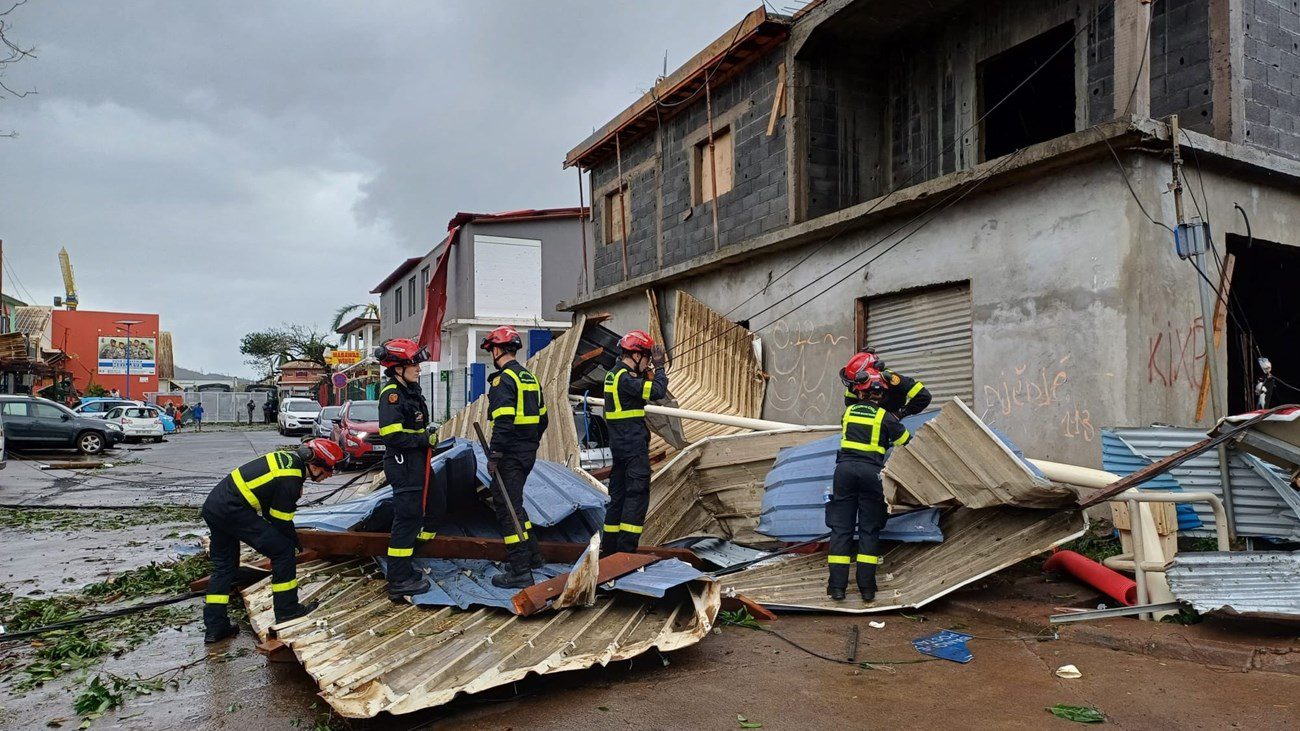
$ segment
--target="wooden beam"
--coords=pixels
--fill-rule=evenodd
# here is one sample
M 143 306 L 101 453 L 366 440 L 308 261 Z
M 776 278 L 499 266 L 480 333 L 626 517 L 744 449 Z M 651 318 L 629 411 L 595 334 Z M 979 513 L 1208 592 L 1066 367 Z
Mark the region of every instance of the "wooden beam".
M 522 590 L 513 597 L 512 602 L 516 615 L 529 616 L 546 609 L 550 602 L 562 593 L 570 575 L 566 573 Z M 600 559 L 596 584 L 600 585 L 621 577 L 659 560 L 656 556 L 641 554 L 618 553 Z
M 727 611 L 745 610 L 757 620 L 767 622 L 775 621 L 779 618 L 764 606 L 742 594 L 738 594 L 729 597 L 723 596 L 721 602 L 721 609 Z
M 326 532 L 310 530 L 298 530 L 298 537 L 303 547 L 323 557 L 383 556 L 387 551 L 389 534 L 377 532 Z M 415 547 L 414 557 L 481 559 L 503 561 L 507 559 L 506 546 L 501 538 L 439 537 L 420 543 Z M 588 544 L 540 541 L 539 546 L 544 556 L 549 562 L 564 563 L 576 562 Z M 698 557 L 687 549 L 648 546 L 641 546 L 636 553 L 656 558 L 677 558 L 699 568 L 701 562 Z
M 261 654 L 267 657 L 267 661 L 273 663 L 298 663 L 298 659 L 290 646 L 278 639 L 273 638 L 265 641 L 257 645 L 255 649 Z
M 776 126 L 778 118 L 782 114 L 784 107 L 784 98 L 786 91 L 786 68 L 785 63 L 779 63 L 777 73 L 777 83 L 772 107 L 770 112 L 766 135 L 770 137 L 774 136 L 776 132 Z
M 1219 296 L 1216 301 L 1212 319 L 1214 352 L 1206 352 L 1194 421 L 1201 422 L 1212 386 L 1211 379 L 1211 363 L 1221 342 L 1226 325 L 1227 308 L 1232 276 L 1235 265 L 1235 255 L 1230 253 L 1225 258 L 1220 281 Z

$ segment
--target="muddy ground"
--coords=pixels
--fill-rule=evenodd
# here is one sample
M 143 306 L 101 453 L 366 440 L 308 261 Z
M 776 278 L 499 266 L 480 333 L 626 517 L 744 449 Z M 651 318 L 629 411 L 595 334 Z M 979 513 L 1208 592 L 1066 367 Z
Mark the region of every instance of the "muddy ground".
M 185 728 L 532 729 L 742 729 L 738 716 L 765 729 L 842 729 L 914 727 L 925 723 L 976 728 L 1072 728 L 1077 724 L 1050 716 L 1044 708 L 1056 704 L 1096 707 L 1114 728 L 1295 728 L 1300 717 L 1300 676 L 1241 671 L 1111 650 L 1064 640 L 1041 641 L 958 610 L 959 602 L 940 602 L 917 613 L 882 615 L 884 629 L 871 629 L 866 618 L 788 614 L 768 627 L 811 649 L 834 658 L 843 655 L 850 626 L 861 628 L 860 660 L 907 662 L 867 671 L 814 658 L 775 636 L 746 628 L 724 627 L 697 646 L 662 656 L 653 654 L 603 668 L 527 680 L 421 714 L 363 722 L 331 719 L 309 677 L 295 664 L 271 664 L 253 651 L 254 640 L 247 631 L 210 656 L 202 643 L 197 600 L 176 605 L 157 632 L 142 640 L 129 650 L 21 693 L 13 678 L 35 650 L 26 643 L 0 643 L 0 658 L 10 658 L 9 678 L 0 681 L 0 729 L 76 728 L 83 722 L 72 706 L 96 676 L 155 677 L 173 681 L 148 695 L 136 696 L 91 722 L 90 728 L 161 729 Z M 76 594 L 79 589 L 149 563 L 180 558 L 195 551 L 202 529 L 182 511 L 146 511 L 152 522 L 116 527 L 110 517 L 136 515 L 125 507 L 102 511 L 54 511 L 35 521 L 0 520 L 0 591 L 35 598 Z M 0 505 L 198 506 L 213 482 L 232 467 L 289 440 L 265 430 L 176 435 L 163 444 L 110 456 L 116 467 L 96 473 L 41 472 L 28 462 L 13 461 L 0 476 Z M 966 666 L 944 661 L 920 662 L 909 640 L 945 627 L 957 627 L 978 638 L 970 642 L 975 660 Z M 1053 670 L 1069 662 L 1079 667 L 1082 679 L 1058 679 Z M 320 496 L 347 478 L 341 475 L 308 493 Z M 978 599 L 979 589 L 961 594 L 961 605 Z

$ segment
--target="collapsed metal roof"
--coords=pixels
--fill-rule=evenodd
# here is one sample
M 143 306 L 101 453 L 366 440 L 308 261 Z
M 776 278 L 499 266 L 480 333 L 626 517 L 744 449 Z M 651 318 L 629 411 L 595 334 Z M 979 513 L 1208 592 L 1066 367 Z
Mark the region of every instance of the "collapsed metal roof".
M 1227 611 L 1235 614 L 1300 616 L 1300 552 L 1194 552 L 1179 554 L 1166 574 L 1172 592 L 1176 598 L 1189 604 L 1199 612 Z
M 299 565 L 298 576 L 303 601 L 317 599 L 322 603 L 310 616 L 275 627 L 275 633 L 292 651 L 320 687 L 320 695 L 340 716 L 367 719 L 383 712 L 401 714 L 444 704 L 463 693 L 474 693 L 518 681 L 529 675 L 581 669 L 631 658 L 653 649 L 665 652 L 695 644 L 712 630 L 721 599 L 716 582 L 695 581 L 659 600 L 623 595 L 600 595 L 594 605 L 523 618 L 493 608 L 464 611 L 450 607 L 436 610 L 388 601 L 385 582 L 371 561 L 358 560 L 336 564 L 319 561 Z M 274 618 L 269 577 L 243 592 L 250 621 L 260 640 L 269 639 Z

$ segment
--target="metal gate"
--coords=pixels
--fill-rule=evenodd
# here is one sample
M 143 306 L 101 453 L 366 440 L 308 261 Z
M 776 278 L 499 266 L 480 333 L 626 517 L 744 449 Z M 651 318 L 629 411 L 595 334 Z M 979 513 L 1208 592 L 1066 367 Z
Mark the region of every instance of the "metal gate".
M 973 405 L 973 350 L 969 282 L 916 292 L 870 298 L 865 301 L 864 343 L 874 348 L 888 368 L 923 381 L 937 404 L 957 396 Z
M 185 404 L 191 407 L 201 403 L 204 411 L 203 419 L 205 423 L 249 423 L 247 405 L 250 399 L 253 403 L 252 424 L 266 423 L 263 408 L 269 394 L 264 391 L 242 392 L 204 391 L 184 391 L 182 392 L 151 392 L 145 394 L 145 401 L 163 406 L 170 402 L 176 405 Z

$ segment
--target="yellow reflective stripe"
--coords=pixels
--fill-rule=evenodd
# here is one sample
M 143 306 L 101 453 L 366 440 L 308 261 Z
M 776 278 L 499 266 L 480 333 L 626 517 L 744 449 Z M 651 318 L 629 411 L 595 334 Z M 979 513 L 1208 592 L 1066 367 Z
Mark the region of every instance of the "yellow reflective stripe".
M 406 428 L 400 423 L 396 423 L 385 426 L 382 426 L 379 431 L 379 436 L 385 436 L 394 433 L 423 433 L 424 429 L 412 429 Z
M 413 548 L 397 548 L 389 546 L 387 550 L 387 555 L 391 557 L 409 557 L 413 555 Z
M 641 534 L 643 531 L 643 526 L 625 523 L 621 523 L 619 527 L 622 532 L 627 532 L 637 534 Z
M 921 382 L 917 381 L 911 389 L 907 393 L 906 397 L 909 401 L 919 393 L 924 387 L 924 386 Z
M 856 559 L 858 563 L 879 564 L 880 562 L 880 558 L 879 556 L 863 554 L 857 554 Z
M 378 394 L 382 394 L 390 390 L 396 389 L 397 385 L 393 383 L 389 383 L 381 388 Z
M 612 411 L 607 410 L 605 415 L 606 421 L 640 417 L 645 417 L 644 409 L 623 409 L 618 391 L 618 382 L 627 369 L 620 368 L 609 378 L 608 376 L 604 389 L 605 393 L 611 395 L 614 406 Z
M 416 539 L 419 541 L 426 541 L 435 538 L 437 532 L 420 531 L 417 535 Z
M 231 473 L 231 478 L 245 499 L 256 512 L 261 512 L 261 507 L 260 502 L 243 478 L 242 473 L 237 469 Z
M 272 583 L 271 587 L 273 592 L 282 592 L 292 590 L 298 588 L 298 583 L 296 578 L 285 582 L 276 583 Z
M 850 563 L 850 557 L 846 555 L 827 555 L 828 564 L 842 564 L 846 565 Z
M 653 382 L 648 378 L 643 385 L 642 395 L 642 399 L 648 401 L 650 398 Z
M 515 534 L 504 536 L 504 543 L 507 545 L 511 545 L 527 539 L 528 535 L 526 531 L 522 534 Z
M 881 434 L 881 428 L 886 412 L 880 408 L 876 408 L 872 416 L 866 417 L 857 415 L 854 410 L 861 406 L 852 406 L 845 411 L 842 421 L 842 437 L 840 445 L 843 448 L 883 454 L 886 450 L 879 442 Z M 848 428 L 853 424 L 869 427 L 871 442 L 862 442 L 848 439 Z
M 620 532 L 620 526 L 618 525 L 605 524 L 603 527 L 604 532 L 614 533 Z
M 269 512 L 270 517 L 285 521 L 292 521 L 294 518 L 295 512 L 284 512 L 270 507 Z
M 515 409 L 510 406 L 503 406 L 491 412 L 491 419 L 495 420 L 500 417 L 513 415 L 515 413 Z
M 906 444 L 910 439 L 910 432 L 906 429 L 904 429 L 901 436 L 896 440 L 894 441 L 894 445 L 900 446 Z
M 210 604 L 229 604 L 229 595 L 206 594 L 205 599 L 205 603 Z
M 502 407 L 491 413 L 494 420 L 499 414 L 503 415 L 513 413 L 515 425 L 532 425 L 540 423 L 540 417 L 546 413 L 546 409 L 542 402 L 542 393 L 534 375 L 532 382 L 526 383 L 512 370 L 507 369 L 502 371 L 514 381 L 516 388 L 516 401 L 513 407 Z M 536 393 L 539 405 L 538 414 L 530 415 L 525 412 L 525 399 L 524 394 L 528 392 Z

